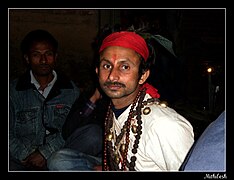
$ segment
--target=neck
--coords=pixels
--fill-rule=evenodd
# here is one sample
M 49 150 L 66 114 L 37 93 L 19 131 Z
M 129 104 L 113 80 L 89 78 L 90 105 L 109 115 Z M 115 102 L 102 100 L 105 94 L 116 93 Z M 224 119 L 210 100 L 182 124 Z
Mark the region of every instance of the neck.
M 51 72 L 49 75 L 45 76 L 39 76 L 34 74 L 35 79 L 37 80 L 41 87 L 41 89 L 45 89 L 43 88 L 47 87 L 48 84 L 53 80 L 54 76 Z
M 126 107 L 119 109 L 114 108 L 116 107 L 112 107 L 112 111 L 114 112 L 116 118 L 118 118 L 128 107 L 127 105 Z

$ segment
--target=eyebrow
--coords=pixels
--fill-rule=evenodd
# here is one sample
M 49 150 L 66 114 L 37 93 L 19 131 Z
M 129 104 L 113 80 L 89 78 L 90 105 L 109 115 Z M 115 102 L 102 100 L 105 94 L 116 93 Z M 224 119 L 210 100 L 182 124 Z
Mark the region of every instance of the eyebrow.
M 125 59 L 119 59 L 118 63 L 125 63 L 126 62 L 135 66 L 137 65 L 129 59 L 127 58 Z M 104 61 L 109 63 L 112 64 L 114 64 L 112 62 L 104 57 L 105 58 L 100 59 L 100 63 Z
M 36 49 L 32 49 L 29 51 L 36 51 L 40 52 L 47 51 L 55 51 L 52 49 L 48 49 L 42 50 Z

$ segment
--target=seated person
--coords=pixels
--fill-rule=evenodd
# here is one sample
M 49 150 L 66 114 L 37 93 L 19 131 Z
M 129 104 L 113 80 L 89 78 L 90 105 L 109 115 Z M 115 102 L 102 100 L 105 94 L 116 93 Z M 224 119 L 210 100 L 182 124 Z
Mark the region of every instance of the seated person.
M 22 57 L 27 66 L 25 72 L 19 77 L 11 81 L 9 85 L 9 171 L 38 171 L 47 170 L 47 161 L 52 154 L 64 146 L 64 140 L 61 133 L 62 127 L 71 108 L 75 100 L 80 94 L 80 89 L 65 74 L 58 70 L 57 64 L 58 60 L 58 42 L 50 32 L 40 29 L 36 29 L 28 33 L 21 42 Z
M 96 88 L 92 96 L 88 100 L 87 94 L 83 93 L 74 103 L 65 123 L 62 130 L 62 134 L 66 142 L 65 147 L 76 149 L 80 150 L 79 151 L 88 153 L 95 156 L 102 152 L 102 143 L 94 143 L 97 141 L 102 142 L 103 137 L 102 132 L 102 128 L 104 120 L 106 113 L 105 108 L 108 104 L 107 98 L 102 98 L 103 96 L 97 88 Z M 88 129 L 90 130 L 83 140 L 82 146 L 75 141 L 81 142 L 80 136 L 80 132 L 82 135 Z M 84 146 L 85 143 L 88 143 L 92 146 Z M 90 149 L 81 149 L 86 147 Z
M 88 100 L 88 96 L 85 92 L 79 96 L 79 98 L 75 101 L 63 127 L 62 135 L 66 141 L 64 148 L 60 150 L 53 154 L 48 163 L 49 170 L 55 171 L 56 170 L 60 171 L 69 170 L 75 170 L 79 171 L 84 170 L 93 170 L 93 164 L 87 165 L 88 163 L 92 162 L 96 165 L 102 165 L 103 135 L 103 126 L 105 118 L 107 106 L 108 106 L 109 102 L 108 98 L 100 92 L 98 88 L 96 88 L 92 96 Z M 79 156 L 85 156 L 90 157 L 90 161 L 85 162 L 76 157 L 81 157 Z M 88 165 L 89 169 L 86 169 Z M 82 164 L 85 163 L 85 166 Z

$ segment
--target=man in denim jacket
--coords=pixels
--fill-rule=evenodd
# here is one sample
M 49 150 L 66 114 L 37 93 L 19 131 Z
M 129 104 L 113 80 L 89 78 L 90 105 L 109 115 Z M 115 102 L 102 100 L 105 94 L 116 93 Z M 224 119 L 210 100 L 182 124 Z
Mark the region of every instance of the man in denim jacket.
M 80 91 L 73 82 L 57 71 L 55 71 L 57 56 L 58 42 L 49 32 L 42 30 L 35 30 L 28 33 L 22 42 L 21 49 L 28 66 L 28 69 L 24 75 L 10 83 L 9 91 L 9 167 L 10 171 L 25 170 L 47 170 L 47 161 L 53 153 L 63 147 L 65 142 L 61 134 L 61 130 L 67 116 L 73 103 L 79 95 Z

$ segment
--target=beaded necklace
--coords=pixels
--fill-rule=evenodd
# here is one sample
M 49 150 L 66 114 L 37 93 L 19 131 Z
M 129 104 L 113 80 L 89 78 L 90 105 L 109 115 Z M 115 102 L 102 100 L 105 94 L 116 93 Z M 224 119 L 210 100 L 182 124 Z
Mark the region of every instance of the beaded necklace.
M 130 109 L 129 115 L 123 126 L 119 135 L 117 137 L 115 130 L 113 120 L 113 112 L 111 108 L 111 105 L 109 105 L 107 115 L 105 119 L 105 128 L 104 155 L 104 170 L 107 171 L 111 170 L 114 171 L 126 171 L 128 167 L 130 171 L 135 171 L 135 165 L 137 149 L 142 132 L 141 108 L 142 108 L 147 104 L 143 103 L 144 98 L 146 93 L 146 89 L 145 88 L 141 90 L 140 90 L 133 103 Z M 134 133 L 135 137 L 135 139 L 133 147 L 132 152 L 134 155 L 130 158 L 130 162 L 128 162 L 127 158 L 129 142 L 130 142 L 129 138 L 130 134 L 130 128 L 133 133 Z M 133 117 L 134 117 L 136 116 L 137 125 L 131 122 L 135 121 L 134 120 Z M 137 103 L 138 101 L 138 104 L 135 110 L 134 109 Z M 114 145 L 113 147 L 112 141 L 114 141 Z
M 144 101 L 143 101 L 147 91 L 146 86 L 140 90 L 133 103 L 130 109 L 129 115 L 123 126 L 119 135 L 117 137 L 115 130 L 115 125 L 113 122 L 113 112 L 111 108 L 111 104 L 109 105 L 107 115 L 105 119 L 105 125 L 104 156 L 104 171 L 126 171 L 128 167 L 128 171 L 135 171 L 136 154 L 141 134 L 142 134 L 142 128 L 141 111 L 145 115 L 149 114 L 151 111 L 150 107 L 143 107 L 149 104 L 155 104 L 159 105 L 163 107 L 167 107 L 168 103 L 164 101 L 160 102 L 159 98 L 155 96 Z M 134 133 L 135 139 L 132 151 L 133 155 L 130 159 L 130 164 L 127 159 L 129 142 L 130 142 L 129 138 L 130 134 L 130 129 Z M 138 101 L 138 104 L 135 110 L 134 109 Z M 137 125 L 135 125 L 135 121 L 137 121 Z M 114 142 L 114 147 L 112 143 L 112 142 Z M 137 117 L 134 119 L 135 115 Z

